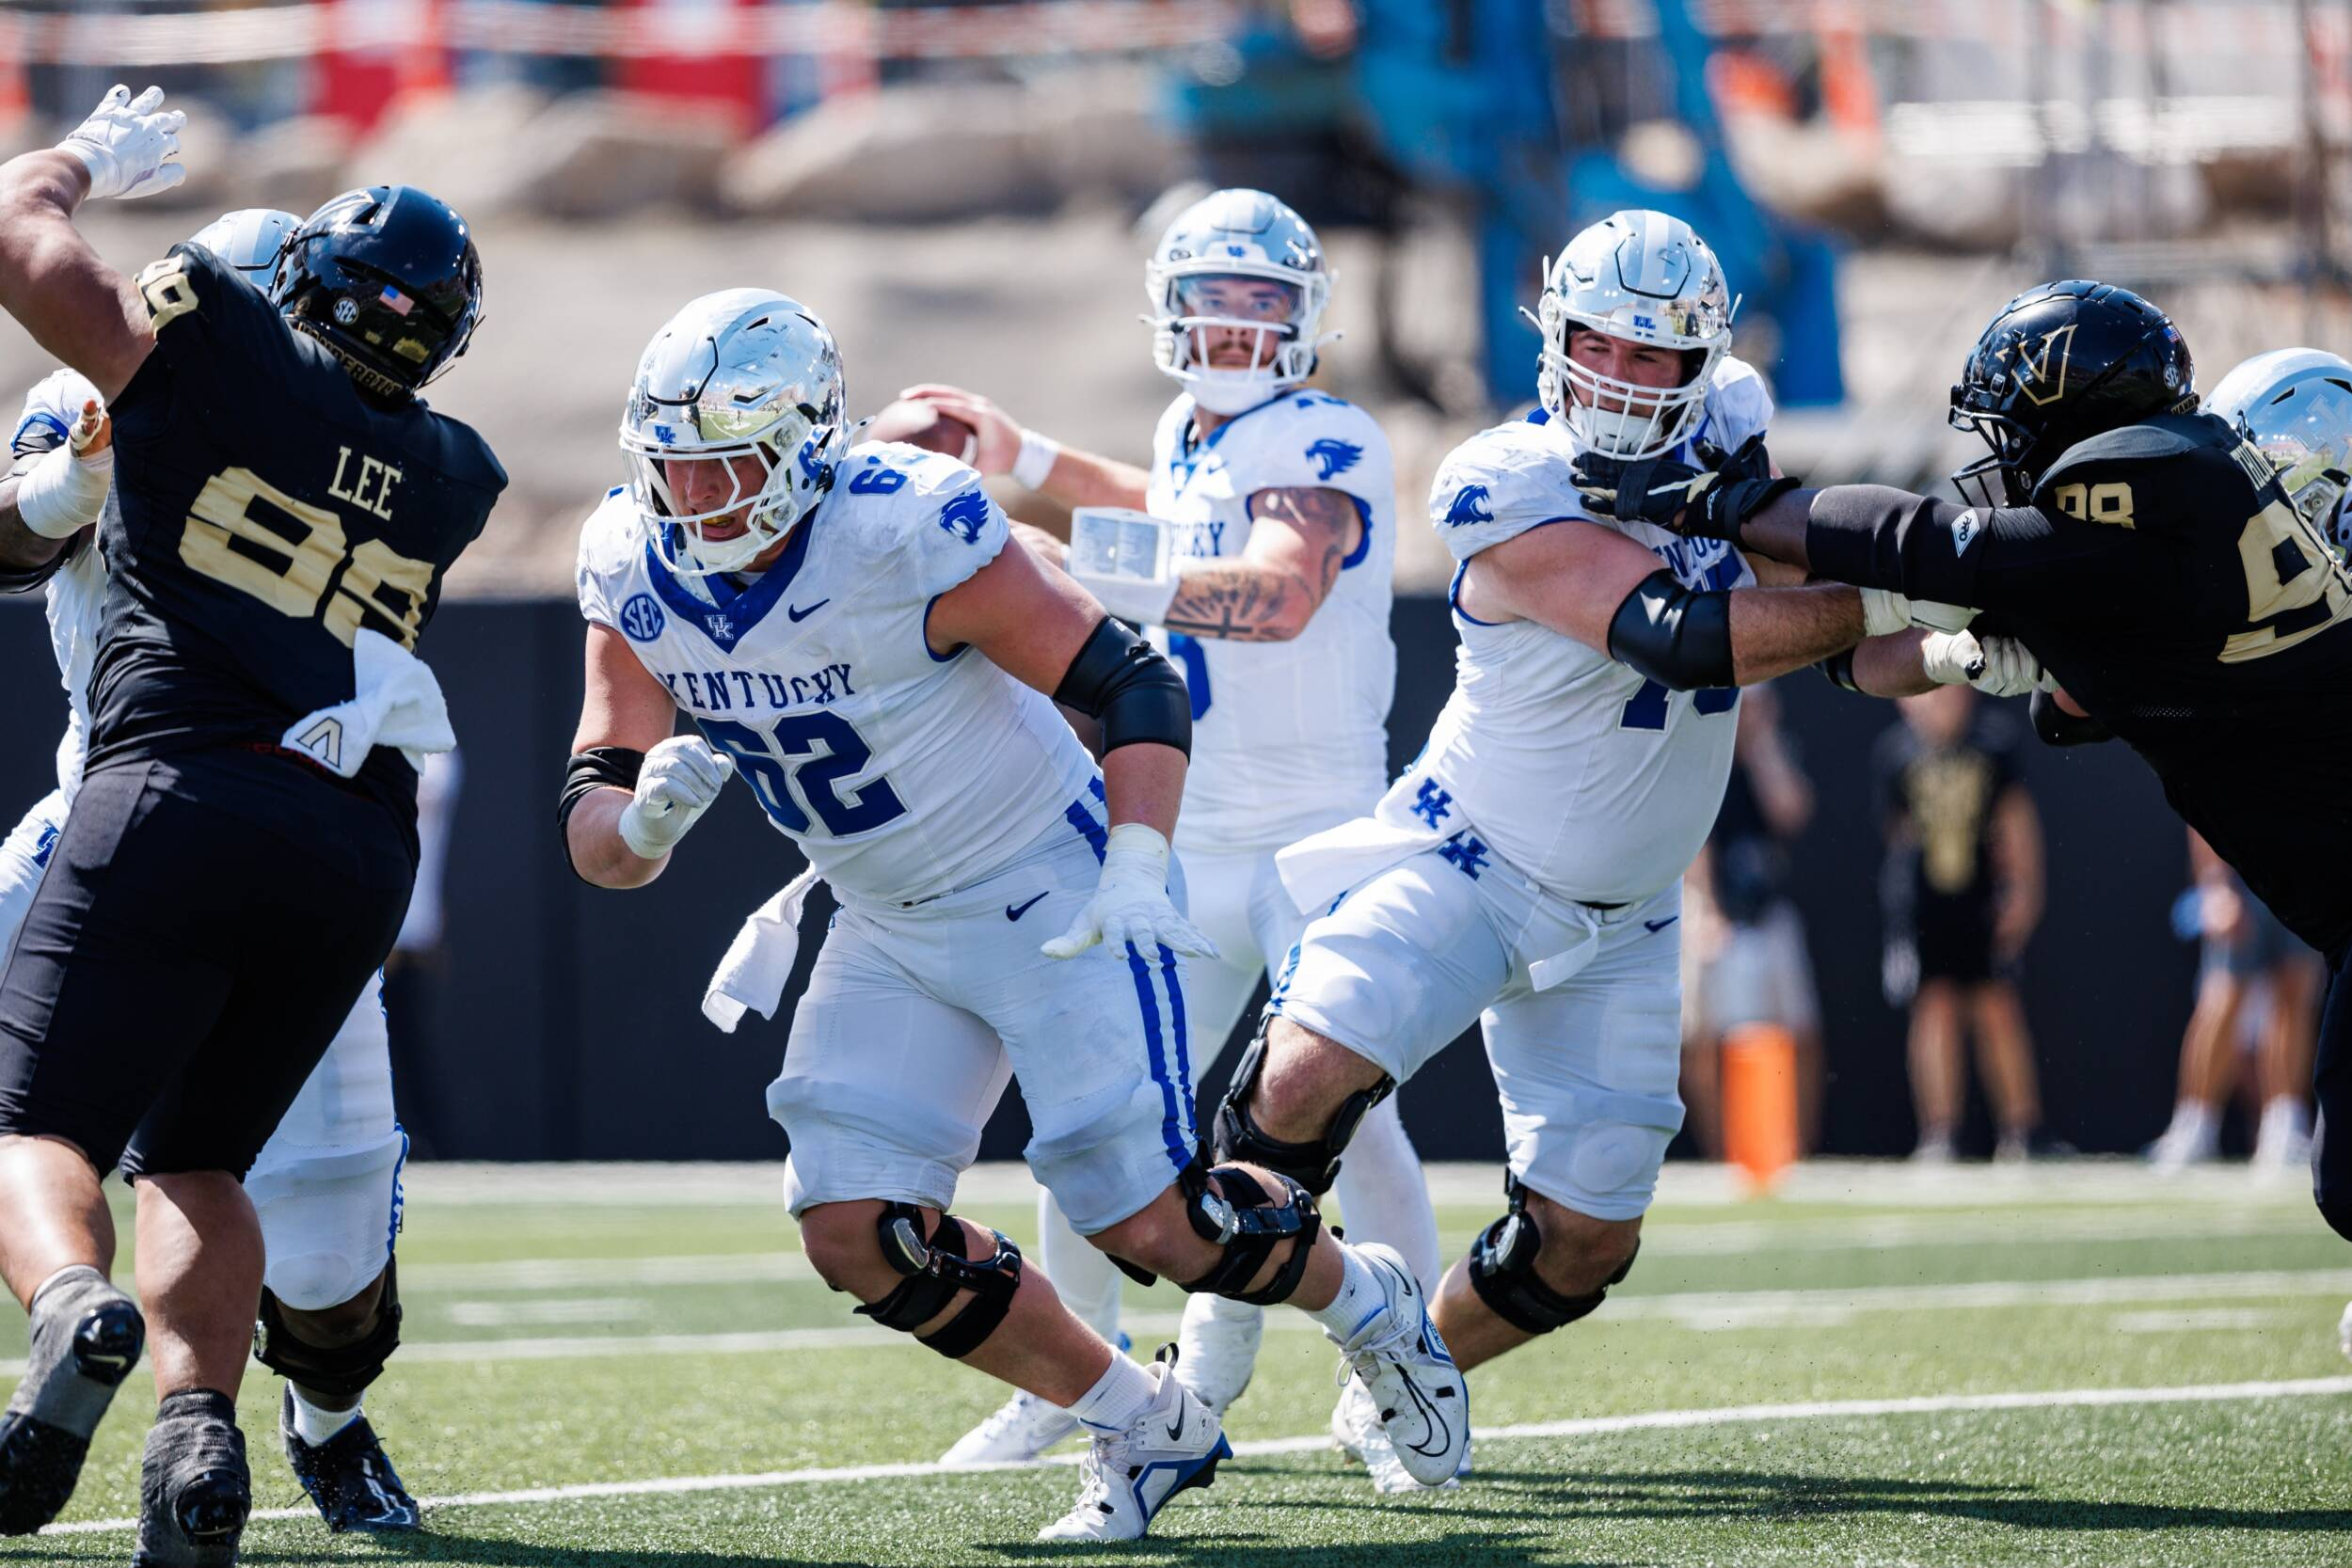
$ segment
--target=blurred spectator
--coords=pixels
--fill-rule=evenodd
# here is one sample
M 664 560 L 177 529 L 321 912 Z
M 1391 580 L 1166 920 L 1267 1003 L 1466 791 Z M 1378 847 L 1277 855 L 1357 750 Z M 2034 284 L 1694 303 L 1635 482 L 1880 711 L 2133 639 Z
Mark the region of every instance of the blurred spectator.
M 2201 973 L 2196 1003 L 2182 1044 L 2176 1105 L 2169 1127 L 2145 1151 L 2152 1164 L 2171 1170 L 2218 1158 L 2222 1115 L 2243 1053 L 2255 1056 L 2255 1071 L 2248 1086 L 2261 1105 L 2252 1158 L 2257 1168 L 2285 1171 L 2299 1168 L 2310 1157 L 2310 1129 L 2306 1100 L 2323 968 L 2318 956 L 2296 939 L 2193 830 L 2188 834 L 2193 884 L 2175 910 L 2175 927 L 2184 938 L 2201 937 Z
M 385 1009 L 398 1108 L 415 1155 L 432 1159 L 437 1152 L 434 1109 L 449 1104 L 448 1086 L 437 1083 L 432 1067 L 440 990 L 448 970 L 444 940 L 444 883 L 453 814 L 464 776 L 461 752 L 431 753 L 418 784 L 419 864 L 411 900 L 384 971 Z
M 2032 1045 L 2015 983 L 2022 953 L 2042 911 L 2043 871 L 2039 818 L 2017 770 L 2014 729 L 2005 715 L 1976 711 L 1976 693 L 1954 685 L 1899 702 L 1903 722 L 1884 733 L 1877 748 L 1876 774 L 1890 850 L 1882 882 L 1887 930 L 1883 984 L 1890 1005 L 1911 1008 L 1909 1059 L 1919 1136 L 1914 1159 L 1936 1164 L 1952 1159 L 1965 1102 L 1963 1038 L 1974 1025 L 1980 1072 L 1997 1126 L 1996 1158 L 2023 1159 L 2040 1150 L 2041 1103 Z
M 1685 881 L 1686 1028 L 1681 1086 L 1693 1135 L 1708 1159 L 1721 1159 L 1720 1053 L 1725 1034 L 1742 1024 L 1768 1023 L 1787 1029 L 1796 1044 L 1800 1151 L 1815 1148 L 1821 1086 L 1821 1051 L 1817 992 L 1801 917 L 1787 890 L 1791 846 L 1813 816 L 1814 792 L 1782 736 L 1778 695 L 1769 684 L 1741 691 L 1733 768 L 1715 828 Z

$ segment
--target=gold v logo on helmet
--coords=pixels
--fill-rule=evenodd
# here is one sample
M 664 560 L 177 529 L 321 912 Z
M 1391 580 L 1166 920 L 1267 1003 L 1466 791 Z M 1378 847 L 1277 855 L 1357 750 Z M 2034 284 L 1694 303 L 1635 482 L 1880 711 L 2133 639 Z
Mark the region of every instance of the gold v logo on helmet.
M 2070 323 L 2043 335 L 2041 341 L 2039 361 L 2020 351 L 2020 369 L 2019 392 L 2037 406 L 2046 406 L 2063 396 L 2075 324 Z M 2054 355 L 2057 360 L 2056 373 L 2052 374 L 2051 364 Z

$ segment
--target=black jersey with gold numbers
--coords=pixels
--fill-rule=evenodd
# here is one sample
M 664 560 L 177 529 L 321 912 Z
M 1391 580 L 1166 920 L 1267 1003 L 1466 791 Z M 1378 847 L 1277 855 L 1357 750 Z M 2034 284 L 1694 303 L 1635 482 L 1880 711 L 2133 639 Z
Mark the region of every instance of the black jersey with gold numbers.
M 114 404 L 119 509 L 101 532 L 109 582 L 91 688 L 91 768 L 222 745 L 274 744 L 297 718 L 354 696 L 354 641 L 370 629 L 412 651 L 435 610 L 444 571 L 481 531 L 507 477 L 488 447 L 470 428 L 413 401 L 389 406 L 364 399 L 326 347 L 292 330 L 254 286 L 207 250 L 182 244 L 138 277 L 156 347 Z M 377 748 L 357 781 L 412 822 L 415 772 L 391 748 Z
M 2291 929 L 2323 952 L 2338 956 L 2352 938 L 2352 575 L 2287 500 L 2265 459 L 2219 418 L 2168 414 L 2106 433 L 2069 449 L 2038 482 L 2032 505 L 1982 511 L 1873 486 L 1835 487 L 1815 497 L 1806 547 L 1814 570 L 1832 578 L 1980 609 L 1978 632 L 2020 638 L 2076 704 L 2140 752 L 2158 773 L 2170 801 Z

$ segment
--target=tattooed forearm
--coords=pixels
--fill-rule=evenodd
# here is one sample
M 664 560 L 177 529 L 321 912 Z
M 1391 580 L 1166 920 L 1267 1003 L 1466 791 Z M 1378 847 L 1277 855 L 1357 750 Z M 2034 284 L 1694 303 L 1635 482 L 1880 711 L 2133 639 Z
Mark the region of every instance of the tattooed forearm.
M 1254 523 L 1250 547 L 1243 560 L 1185 570 L 1163 624 L 1172 631 L 1235 641 L 1275 641 L 1296 638 L 1323 602 L 1356 544 L 1362 522 L 1354 500 L 1341 491 L 1320 488 L 1273 488 L 1253 493 L 1248 503 Z

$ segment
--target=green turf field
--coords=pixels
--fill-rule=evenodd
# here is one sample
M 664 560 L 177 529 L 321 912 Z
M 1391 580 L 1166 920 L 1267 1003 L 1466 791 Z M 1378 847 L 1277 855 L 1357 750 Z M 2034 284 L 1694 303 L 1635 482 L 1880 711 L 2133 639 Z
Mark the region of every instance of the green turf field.
M 2336 1350 L 2336 1323 L 2352 1294 L 2352 1252 L 2325 1229 L 2296 1182 L 2265 1186 L 2233 1170 L 2160 1181 L 2129 1167 L 2092 1164 L 1998 1171 L 1836 1164 L 1802 1171 L 1772 1200 L 1742 1201 L 1721 1171 L 1673 1167 L 1634 1275 L 1596 1318 L 1472 1375 L 1476 1478 L 1457 1492 L 1382 1499 L 1327 1447 L 1333 1354 L 1300 1316 L 1277 1311 L 1256 1383 L 1228 1423 L 1239 1451 L 1210 1490 L 1180 1497 L 1144 1544 L 1086 1552 L 1030 1540 L 1075 1494 L 1072 1468 L 938 1474 L 927 1463 L 999 1400 L 997 1387 L 851 1316 L 801 1262 L 771 1168 L 426 1168 L 413 1172 L 401 1262 L 408 1340 L 368 1405 L 410 1488 L 426 1501 L 429 1534 L 390 1546 L 328 1536 L 302 1502 L 276 1446 L 276 1380 L 255 1368 L 243 1400 L 262 1510 L 246 1537 L 246 1562 L 579 1564 L 593 1568 L 1086 1562 L 1400 1567 L 1425 1564 L 2352 1564 L 2352 1368 Z M 0 1563 L 126 1562 L 150 1390 L 141 1373 L 108 1417 L 66 1523 L 37 1539 L 0 1542 Z M 1438 1172 L 1449 1256 L 1500 1209 L 1493 1172 Z M 1030 1243 L 1036 1226 L 1019 1172 L 977 1172 L 960 1209 Z M 1181 1298 L 1169 1290 L 1128 1293 L 1139 1350 L 1171 1335 Z M 8 1312 L 0 1357 L 22 1356 L 23 1325 Z

